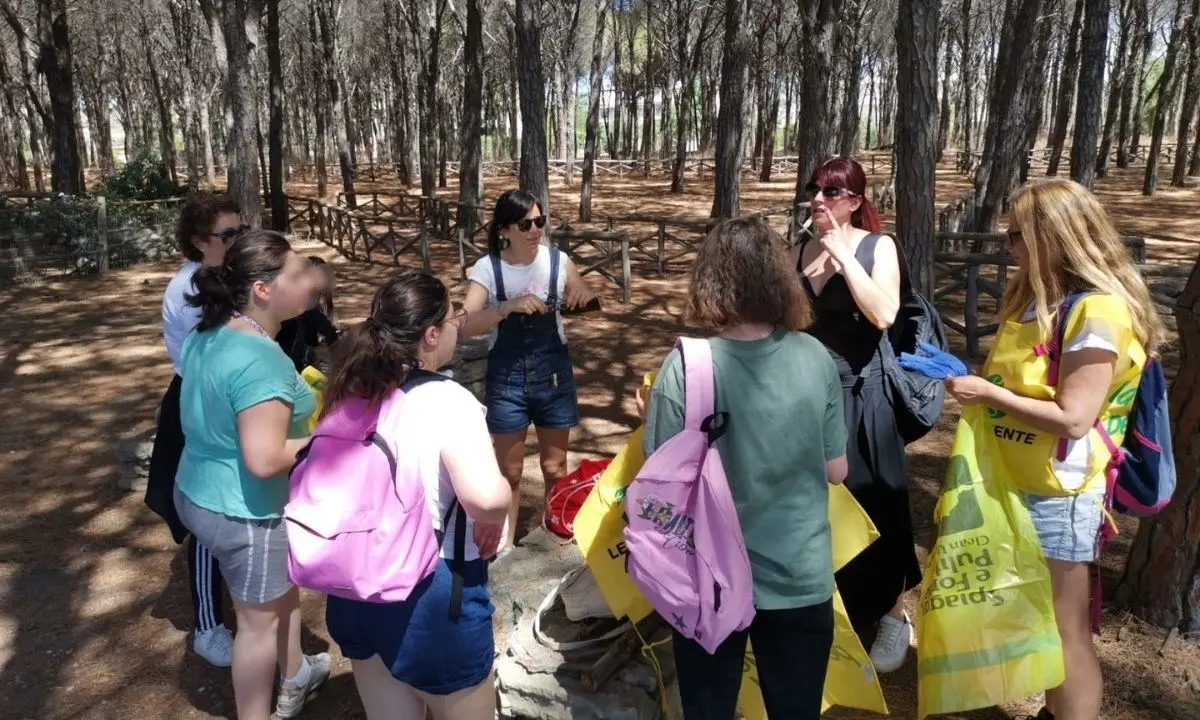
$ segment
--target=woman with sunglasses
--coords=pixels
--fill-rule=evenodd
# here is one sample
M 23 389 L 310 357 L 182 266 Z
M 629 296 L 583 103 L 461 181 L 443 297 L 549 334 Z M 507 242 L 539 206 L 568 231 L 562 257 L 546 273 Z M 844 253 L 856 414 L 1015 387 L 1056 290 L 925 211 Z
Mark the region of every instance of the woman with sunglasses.
M 173 503 L 176 473 L 184 444 L 179 408 L 181 386 L 180 351 L 184 341 L 200 320 L 200 308 L 189 305 L 185 297 L 196 292 L 193 277 L 203 267 L 215 267 L 221 265 L 227 247 L 242 228 L 239 205 L 225 194 L 194 195 L 186 200 L 177 225 L 176 236 L 180 249 L 187 261 L 168 284 L 162 302 L 163 335 L 167 352 L 175 368 L 175 375 L 161 401 L 145 499 L 146 504 L 166 521 L 176 542 L 188 541 L 188 577 L 191 594 L 195 632 L 192 645 L 193 650 L 213 666 L 228 667 L 232 664 L 233 637 L 223 623 L 222 577 L 214 557 L 181 523 Z
M 867 178 L 860 164 L 850 158 L 833 158 L 815 168 L 807 187 L 814 225 L 821 233 L 815 242 L 805 242 L 793 251 L 798 272 L 812 300 L 816 320 L 809 332 L 824 343 L 837 365 L 842 382 L 848 441 L 849 475 L 845 483 L 881 533 L 879 539 L 837 573 L 837 583 L 852 622 L 860 633 L 878 623 L 878 630 L 869 654 L 879 673 L 892 672 L 902 666 L 913 638 L 913 627 L 902 602 L 905 593 L 921 583 L 921 572 L 914 548 L 909 504 L 905 449 L 888 396 L 879 345 L 899 310 L 902 285 L 907 283 L 896 241 L 882 233 L 878 213 L 865 195 Z
M 509 549 L 515 541 L 527 430 L 531 424 L 536 428 L 545 495 L 566 472 L 569 432 L 580 422 L 573 370 L 560 310 L 585 306 L 595 298 L 567 254 L 541 243 L 547 219 L 537 198 L 525 190 L 508 190 L 497 199 L 488 233 L 488 254 L 474 265 L 464 306 L 470 317 L 462 333 L 468 337 L 491 331 L 486 382 L 487 419 L 500 468 L 513 490 L 505 546 Z

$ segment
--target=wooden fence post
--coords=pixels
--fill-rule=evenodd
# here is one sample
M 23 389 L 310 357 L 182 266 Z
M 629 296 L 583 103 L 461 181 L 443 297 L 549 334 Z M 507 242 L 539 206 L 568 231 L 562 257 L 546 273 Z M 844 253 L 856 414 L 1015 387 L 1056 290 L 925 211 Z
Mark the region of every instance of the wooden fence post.
M 664 222 L 660 221 L 658 224 L 658 235 L 657 239 L 658 243 L 657 262 L 659 274 L 663 274 L 665 270 L 664 258 L 665 254 L 665 237 L 666 231 Z
M 106 274 L 109 270 L 109 253 L 107 229 L 107 215 L 106 198 L 103 196 L 98 196 L 97 201 L 97 256 L 98 270 L 101 275 Z
M 628 305 L 631 299 L 631 265 L 629 249 L 630 239 L 628 233 L 622 233 L 620 242 L 621 246 L 622 277 L 623 295 L 623 303 Z
M 966 294 L 964 306 L 964 323 L 968 356 L 974 358 L 978 356 L 979 348 L 979 291 L 978 287 L 979 271 L 979 265 L 972 263 L 966 268 Z

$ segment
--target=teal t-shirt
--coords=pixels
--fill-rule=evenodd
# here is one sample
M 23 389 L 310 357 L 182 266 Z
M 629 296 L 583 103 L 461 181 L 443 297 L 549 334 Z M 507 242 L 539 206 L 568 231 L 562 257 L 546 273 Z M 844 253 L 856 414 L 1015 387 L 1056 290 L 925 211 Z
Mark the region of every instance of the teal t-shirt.
M 292 412 L 288 438 L 304 437 L 307 433 L 307 422 L 315 408 L 315 397 L 306 382 L 299 376 L 291 360 L 275 342 L 263 336 L 246 334 L 224 326 L 207 331 L 190 333 L 180 353 L 182 380 L 180 411 L 185 443 L 176 478 L 180 491 L 197 506 L 232 517 L 261 519 L 281 516 L 289 494 L 286 474 L 264 480 L 253 475 L 244 464 L 240 447 L 237 414 L 257 404 L 277 399 L 291 406 Z
M 766 611 L 806 607 L 830 600 L 834 589 L 830 527 L 828 517 L 829 490 L 825 462 L 847 454 L 841 384 L 835 364 L 822 344 L 807 334 L 780 330 L 765 339 L 754 341 L 710 340 L 714 366 L 716 411 L 730 414 L 726 432 L 716 441 L 739 518 L 752 569 L 755 607 Z M 682 430 L 684 422 L 684 376 L 678 350 L 667 357 L 652 389 L 645 434 L 645 450 L 648 455 Z

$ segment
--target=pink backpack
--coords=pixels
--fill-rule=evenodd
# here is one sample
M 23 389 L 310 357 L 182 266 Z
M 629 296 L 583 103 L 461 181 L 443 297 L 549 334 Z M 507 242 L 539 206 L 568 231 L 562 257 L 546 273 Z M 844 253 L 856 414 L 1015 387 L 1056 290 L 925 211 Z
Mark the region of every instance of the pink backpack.
M 655 610 L 683 636 L 694 640 L 712 654 L 731 633 L 746 629 L 755 616 L 752 573 L 737 513 L 715 442 L 729 420 L 726 413 L 715 413 L 715 390 L 711 350 L 708 340 L 681 338 L 678 343 L 685 370 L 685 428 L 661 446 L 648 458 L 626 492 L 625 503 L 628 525 L 624 532 L 628 555 L 628 574 Z
M 416 586 L 432 574 L 439 561 L 443 533 L 435 531 L 427 506 L 424 485 L 409 463 L 397 457 L 395 432 L 390 430 L 404 408 L 406 393 L 422 383 L 446 378 L 432 373 L 417 372 L 401 387 L 374 406 L 360 398 L 348 398 L 322 418 L 290 474 L 290 499 L 283 511 L 289 546 L 288 576 L 295 585 L 343 598 L 378 603 L 406 601 Z M 460 565 L 465 538 L 465 514 L 455 501 L 445 517 L 446 522 L 457 507 L 455 562 Z

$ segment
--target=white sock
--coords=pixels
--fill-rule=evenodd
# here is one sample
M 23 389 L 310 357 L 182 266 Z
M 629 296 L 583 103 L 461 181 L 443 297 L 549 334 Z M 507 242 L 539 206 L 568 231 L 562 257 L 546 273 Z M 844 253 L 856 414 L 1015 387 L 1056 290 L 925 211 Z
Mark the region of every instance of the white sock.
M 284 684 L 292 687 L 304 687 L 309 681 L 311 677 L 312 667 L 306 655 L 302 657 L 301 666 L 293 678 L 285 678 L 283 681 Z

